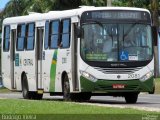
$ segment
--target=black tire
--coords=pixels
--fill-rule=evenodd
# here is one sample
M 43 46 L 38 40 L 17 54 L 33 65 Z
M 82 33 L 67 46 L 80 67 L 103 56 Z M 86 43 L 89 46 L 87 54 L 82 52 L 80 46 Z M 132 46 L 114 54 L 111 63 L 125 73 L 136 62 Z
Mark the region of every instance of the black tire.
M 22 85 L 22 90 L 23 98 L 26 99 L 31 99 L 38 100 L 42 99 L 43 95 L 44 94 L 38 94 L 37 92 L 33 92 L 29 91 L 28 83 L 27 80 L 27 76 L 25 75 L 23 76 Z
M 70 87 L 69 80 L 67 75 L 65 75 L 63 82 L 63 99 L 66 101 L 70 101 L 71 100 Z
M 137 102 L 138 97 L 138 93 L 129 93 L 123 97 L 125 97 L 126 104 L 127 103 L 132 104 Z
M 70 93 L 70 87 L 69 80 L 67 75 L 65 75 L 63 85 L 63 99 L 66 101 L 85 101 L 90 100 L 91 96 L 91 93 Z
M 24 99 L 31 99 L 31 93 L 29 91 L 27 79 L 27 77 L 24 73 L 22 80 L 22 94 Z

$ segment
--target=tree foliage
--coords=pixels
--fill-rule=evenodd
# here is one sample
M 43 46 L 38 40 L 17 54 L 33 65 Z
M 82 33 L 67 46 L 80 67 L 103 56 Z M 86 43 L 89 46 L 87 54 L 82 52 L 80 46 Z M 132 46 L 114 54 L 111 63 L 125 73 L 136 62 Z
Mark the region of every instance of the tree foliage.
M 6 17 L 12 16 L 25 15 L 29 13 L 27 12 L 47 12 L 53 10 L 62 10 L 76 8 L 79 6 L 83 5 L 96 6 L 106 6 L 107 4 L 107 0 L 10 0 L 5 7 L 5 8 L 2 13 Z M 124 6 L 137 7 L 151 9 L 151 1 L 155 1 L 153 0 L 112 0 L 113 2 L 112 1 L 113 6 Z M 159 2 L 160 3 L 160 0 L 156 0 Z M 159 5 L 160 8 L 160 4 Z
M 150 0 L 116 0 L 118 1 L 114 1 L 113 4 L 113 5 L 118 6 L 132 7 L 146 8 L 149 8 L 150 6 Z

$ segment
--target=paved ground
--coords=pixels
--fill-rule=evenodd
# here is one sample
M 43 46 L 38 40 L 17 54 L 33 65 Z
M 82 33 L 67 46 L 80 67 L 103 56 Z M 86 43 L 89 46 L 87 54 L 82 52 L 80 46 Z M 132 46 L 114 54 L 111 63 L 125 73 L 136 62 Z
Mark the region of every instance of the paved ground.
M 127 104 L 125 103 L 125 99 L 121 97 L 117 97 L 103 96 L 93 96 L 89 102 L 84 102 L 79 104 L 85 104 L 94 105 L 103 106 L 114 107 L 127 108 L 125 107 L 129 108 L 133 108 L 145 110 L 152 111 L 159 111 L 160 113 L 160 95 L 158 95 L 140 94 L 138 100 L 136 104 Z M 12 93 L 1 93 L 0 95 L 0 99 L 6 98 L 19 99 L 23 99 L 22 96 L 22 94 L 20 93 L 14 92 L 10 92 Z M 44 95 L 43 99 L 46 100 L 62 100 L 62 96 L 49 96 L 49 94 L 44 94 Z
M 160 113 L 160 95 L 154 95 L 144 94 L 140 94 L 138 98 L 138 100 L 136 104 L 127 104 L 125 103 L 125 99 L 121 97 L 112 97 L 106 96 L 92 97 L 92 100 L 91 98 L 90 103 L 105 105 L 115 107 L 119 107 L 123 108 L 127 107 L 130 108 L 134 108 L 143 110 L 152 111 L 159 111 Z

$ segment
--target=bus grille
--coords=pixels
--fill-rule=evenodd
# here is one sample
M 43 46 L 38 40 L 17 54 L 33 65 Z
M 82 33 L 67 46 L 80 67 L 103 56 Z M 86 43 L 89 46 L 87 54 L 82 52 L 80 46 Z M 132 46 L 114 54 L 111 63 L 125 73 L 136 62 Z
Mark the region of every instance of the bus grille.
M 105 73 L 106 74 L 131 74 L 141 69 L 142 67 L 128 68 L 107 68 L 93 67 L 96 69 L 101 72 Z

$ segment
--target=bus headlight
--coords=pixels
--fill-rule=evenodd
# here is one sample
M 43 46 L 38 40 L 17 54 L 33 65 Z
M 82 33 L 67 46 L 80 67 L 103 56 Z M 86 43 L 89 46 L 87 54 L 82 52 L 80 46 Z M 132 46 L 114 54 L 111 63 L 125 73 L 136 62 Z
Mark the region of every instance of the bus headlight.
M 143 82 L 147 80 L 148 79 L 153 76 L 153 71 L 151 71 L 149 72 L 142 77 L 140 79 L 141 82 Z
M 96 82 L 97 80 L 97 78 L 87 72 L 80 70 L 80 74 L 84 77 L 93 82 Z

